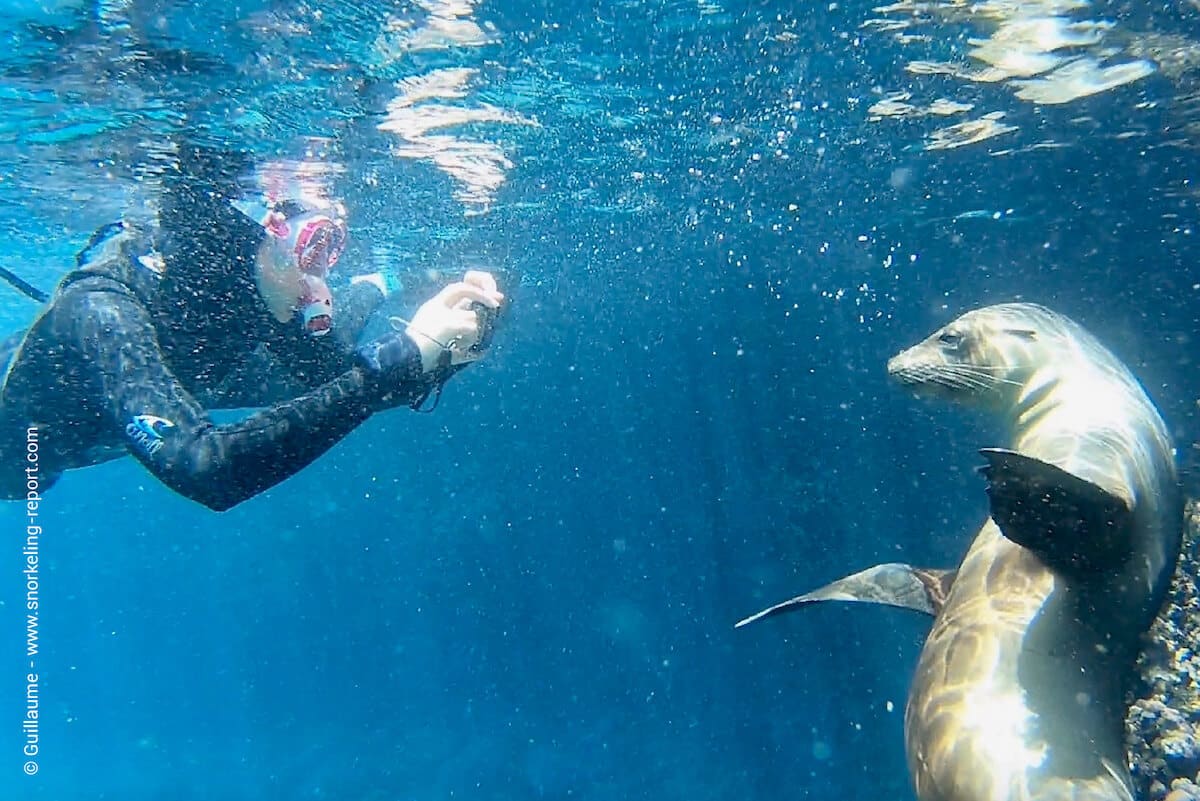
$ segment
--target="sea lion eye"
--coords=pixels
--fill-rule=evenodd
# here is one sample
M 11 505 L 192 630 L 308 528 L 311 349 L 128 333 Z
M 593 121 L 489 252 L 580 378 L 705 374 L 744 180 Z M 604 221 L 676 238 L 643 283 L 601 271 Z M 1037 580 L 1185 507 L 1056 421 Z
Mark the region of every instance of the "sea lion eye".
M 961 343 L 962 335 L 948 331 L 946 331 L 939 334 L 938 341 L 943 344 L 950 347 L 956 347 Z

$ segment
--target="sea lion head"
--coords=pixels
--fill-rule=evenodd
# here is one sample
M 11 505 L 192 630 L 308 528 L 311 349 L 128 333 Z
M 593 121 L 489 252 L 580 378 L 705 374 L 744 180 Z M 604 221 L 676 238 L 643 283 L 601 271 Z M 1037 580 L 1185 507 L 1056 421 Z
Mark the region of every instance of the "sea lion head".
M 988 406 L 1008 406 L 1036 371 L 1054 362 L 1049 352 L 1060 347 L 1065 333 L 1064 318 L 1043 307 L 1032 304 L 1012 303 L 984 307 L 966 313 L 934 332 L 924 340 L 890 359 L 887 366 L 890 377 L 922 394 Z

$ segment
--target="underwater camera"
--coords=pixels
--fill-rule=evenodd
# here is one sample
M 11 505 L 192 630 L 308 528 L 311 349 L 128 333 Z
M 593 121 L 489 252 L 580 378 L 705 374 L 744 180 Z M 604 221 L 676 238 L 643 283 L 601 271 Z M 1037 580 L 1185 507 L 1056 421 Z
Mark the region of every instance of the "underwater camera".
M 503 305 L 499 308 L 491 308 L 477 301 L 471 304 L 470 308 L 475 311 L 478 319 L 479 333 L 479 340 L 467 350 L 473 354 L 479 354 L 488 350 L 491 345 L 500 317 L 500 313 Z

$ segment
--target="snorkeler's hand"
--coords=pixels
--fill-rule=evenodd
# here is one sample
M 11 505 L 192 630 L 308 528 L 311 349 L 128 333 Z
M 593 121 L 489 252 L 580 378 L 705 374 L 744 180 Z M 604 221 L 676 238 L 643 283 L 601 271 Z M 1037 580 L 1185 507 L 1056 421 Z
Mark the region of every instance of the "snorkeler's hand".
M 479 271 L 468 271 L 462 281 L 450 284 L 419 308 L 404 330 L 421 351 L 423 369 L 428 373 L 443 365 L 443 353 L 449 353 L 449 362 L 452 366 L 480 359 L 485 351 L 479 347 L 484 319 L 484 310 L 499 310 L 504 298 L 491 274 Z

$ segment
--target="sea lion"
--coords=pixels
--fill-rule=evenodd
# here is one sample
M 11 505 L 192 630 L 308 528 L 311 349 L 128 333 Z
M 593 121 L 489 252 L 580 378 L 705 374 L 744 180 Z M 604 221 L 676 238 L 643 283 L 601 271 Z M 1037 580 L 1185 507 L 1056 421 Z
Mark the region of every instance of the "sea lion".
M 900 564 L 880 565 L 759 613 L 737 625 L 818 601 L 847 600 L 891 604 L 934 614 L 934 623 L 919 658 L 904 716 L 907 760 L 919 801 L 1123 801 L 1133 798 L 1122 736 L 1125 682 L 1131 677 L 1141 633 L 1149 627 L 1162 601 L 1180 549 L 1183 514 L 1172 443 L 1157 409 L 1129 370 L 1080 325 L 1042 306 L 1022 303 L 996 305 L 968 312 L 888 362 L 890 376 L 920 393 L 980 405 L 998 414 L 1011 428 L 1010 448 L 982 450 L 991 513 L 956 571 L 923 570 Z

